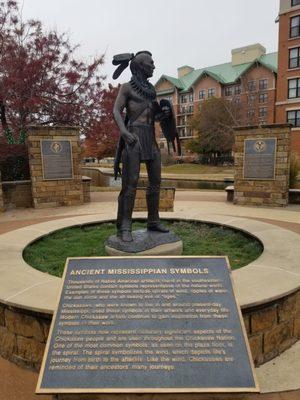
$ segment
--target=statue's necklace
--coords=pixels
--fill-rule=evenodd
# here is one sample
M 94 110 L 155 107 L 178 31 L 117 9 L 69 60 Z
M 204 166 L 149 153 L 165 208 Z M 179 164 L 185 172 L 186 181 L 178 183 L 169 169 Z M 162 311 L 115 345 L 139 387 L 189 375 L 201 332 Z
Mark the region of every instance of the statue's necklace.
M 132 75 L 132 77 L 130 81 L 130 84 L 134 91 L 146 99 L 151 101 L 155 100 L 156 96 L 156 93 L 154 88 L 152 84 L 148 81 L 142 82 L 134 75 Z

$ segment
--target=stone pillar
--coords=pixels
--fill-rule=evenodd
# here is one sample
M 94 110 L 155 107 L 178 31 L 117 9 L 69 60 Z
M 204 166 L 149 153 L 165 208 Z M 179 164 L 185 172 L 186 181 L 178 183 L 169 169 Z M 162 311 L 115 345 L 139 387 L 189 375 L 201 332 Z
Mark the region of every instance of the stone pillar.
M 288 204 L 289 185 L 290 148 L 290 124 L 273 124 L 271 125 L 237 127 L 235 137 L 235 169 L 234 192 L 234 203 L 241 205 L 264 206 L 272 207 L 277 206 L 285 206 Z
M 31 126 L 29 130 L 28 139 L 28 146 L 29 160 L 32 188 L 33 204 L 35 208 L 51 207 L 56 206 L 70 206 L 83 204 L 83 189 L 80 165 L 80 150 L 79 128 L 75 127 L 68 127 L 64 126 L 60 127 Z

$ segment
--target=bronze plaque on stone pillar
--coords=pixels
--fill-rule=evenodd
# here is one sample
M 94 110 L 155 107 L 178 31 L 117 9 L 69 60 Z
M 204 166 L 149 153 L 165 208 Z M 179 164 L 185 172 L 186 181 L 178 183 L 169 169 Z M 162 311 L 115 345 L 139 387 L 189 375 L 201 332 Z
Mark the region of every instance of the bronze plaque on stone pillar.
M 71 258 L 67 260 L 63 280 L 62 290 L 57 310 L 53 318 L 37 388 L 37 393 L 157 393 L 237 392 L 257 392 L 258 388 L 255 378 L 251 356 L 241 313 L 234 294 L 229 264 L 226 257 L 169 256 L 163 257 L 143 257 Z
M 258 139 L 245 139 L 244 144 L 245 147 L 244 152 L 244 179 L 257 180 L 274 180 L 275 178 L 276 145 L 276 138 L 260 138 Z
M 235 127 L 235 162 L 234 185 L 234 204 L 243 205 L 273 207 L 282 207 L 288 205 L 289 185 L 290 155 L 290 139 L 291 125 L 287 124 L 272 124 L 268 125 Z
M 62 140 L 42 139 L 41 142 L 42 166 L 43 166 L 43 179 L 47 180 L 68 179 L 73 179 L 72 153 L 72 149 L 70 140 Z

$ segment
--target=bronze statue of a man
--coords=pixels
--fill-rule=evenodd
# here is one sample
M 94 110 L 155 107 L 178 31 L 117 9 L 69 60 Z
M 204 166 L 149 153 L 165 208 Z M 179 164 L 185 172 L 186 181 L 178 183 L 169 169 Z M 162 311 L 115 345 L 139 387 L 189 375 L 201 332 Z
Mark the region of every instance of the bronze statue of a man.
M 149 184 L 146 195 L 148 213 L 147 230 L 162 232 L 169 232 L 159 221 L 159 203 L 161 176 L 161 160 L 160 151 L 156 142 L 154 124 L 156 120 L 165 120 L 169 118 L 173 110 L 168 105 L 161 108 L 156 99 L 155 88 L 148 80 L 153 74 L 155 68 L 151 53 L 147 51 L 142 51 L 135 54 L 122 54 L 114 56 L 113 64 L 118 66 L 113 76 L 115 80 L 129 64 L 133 76 L 129 82 L 121 85 L 114 107 L 114 118 L 120 130 L 120 137 L 115 160 L 115 176 L 120 172 L 118 163 L 122 160 L 122 188 L 118 198 L 117 233 L 121 240 L 125 242 L 132 242 L 132 215 L 139 176 L 141 161 L 146 164 Z M 124 110 L 127 112 L 124 120 L 122 115 Z

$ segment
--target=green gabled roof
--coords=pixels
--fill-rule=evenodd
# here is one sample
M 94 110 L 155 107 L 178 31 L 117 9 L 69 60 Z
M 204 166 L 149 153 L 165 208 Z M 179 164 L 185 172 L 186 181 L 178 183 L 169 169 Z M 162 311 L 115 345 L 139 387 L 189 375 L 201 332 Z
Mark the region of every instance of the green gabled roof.
M 259 60 L 262 64 L 274 72 L 277 73 L 278 67 L 278 53 L 276 52 L 272 53 L 271 53 L 261 56 Z
M 180 79 L 179 79 L 172 77 L 171 77 L 167 75 L 162 75 L 158 82 L 157 81 L 156 86 L 160 81 L 164 79 L 168 81 L 178 88 L 179 89 L 184 89 L 184 87 Z
M 267 68 L 276 73 L 277 72 L 278 58 L 278 52 L 264 55 L 260 57 L 252 62 L 238 65 L 234 66 L 233 67 L 231 63 L 227 63 L 201 69 L 194 70 L 180 78 L 180 79 L 164 75 L 160 78 L 156 85 L 164 78 L 170 82 L 179 89 L 183 91 L 188 91 L 202 76 L 206 74 L 210 76 L 214 79 L 222 84 L 231 84 L 235 82 L 253 65 L 257 62 L 263 65 Z

